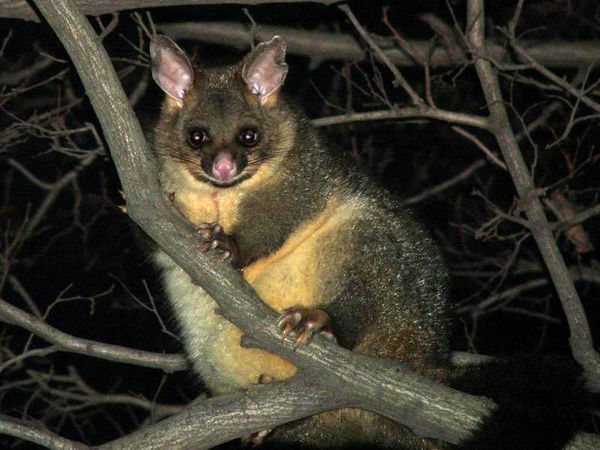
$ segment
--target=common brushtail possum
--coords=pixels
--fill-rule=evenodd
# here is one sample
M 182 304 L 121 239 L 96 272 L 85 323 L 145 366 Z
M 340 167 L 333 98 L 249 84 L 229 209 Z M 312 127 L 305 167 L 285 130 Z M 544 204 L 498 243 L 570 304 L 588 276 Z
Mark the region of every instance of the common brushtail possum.
M 561 427 L 583 411 L 584 399 L 570 370 L 564 370 L 564 363 L 540 364 L 529 359 L 519 367 L 503 363 L 465 372 L 466 376 L 449 368 L 448 274 L 438 249 L 411 212 L 393 196 L 370 182 L 347 158 L 330 147 L 296 106 L 280 92 L 287 73 L 284 40 L 277 36 L 257 46 L 237 65 L 207 69 L 190 61 L 182 49 L 165 36 L 156 36 L 151 43 L 152 77 L 167 95 L 152 137 L 162 187 L 179 211 L 196 226 L 203 243 L 198 250 L 215 250 L 220 257 L 229 260 L 270 307 L 281 313 L 279 324 L 284 335 L 292 335 L 296 345 L 306 344 L 315 331 L 354 351 L 372 356 L 399 359 L 417 372 L 475 394 L 490 396 L 499 404 L 507 404 L 464 448 L 561 448 L 571 435 Z M 261 382 L 286 379 L 296 374 L 296 367 L 283 358 L 258 349 L 241 348 L 241 331 L 216 313 L 216 302 L 160 249 L 153 256 L 162 271 L 166 291 L 180 325 L 186 350 L 196 372 L 213 394 L 226 393 Z M 321 414 L 277 429 L 263 444 L 275 448 L 390 448 L 423 449 L 447 448 L 446 444 L 417 437 L 400 425 L 369 412 L 350 408 Z M 538 404 L 538 415 L 520 404 L 521 399 Z M 514 389 L 504 389 L 510 377 Z
M 196 226 L 205 243 L 200 250 L 214 249 L 240 269 L 245 279 L 269 306 L 281 313 L 282 333 L 294 336 L 297 344 L 305 344 L 315 331 L 337 339 L 340 345 L 364 354 L 402 360 L 418 372 L 441 380 L 449 353 L 447 284 L 448 274 L 437 247 L 413 214 L 383 189 L 374 185 L 344 157 L 331 149 L 298 108 L 280 93 L 287 71 L 284 40 L 277 36 L 257 46 L 237 65 L 208 69 L 192 63 L 178 46 L 166 36 L 156 36 L 151 44 L 152 76 L 166 96 L 153 138 L 155 153 L 159 164 L 161 185 L 180 212 Z M 153 257 L 162 270 L 166 291 L 181 328 L 185 347 L 194 368 L 213 394 L 227 393 L 268 379 L 281 380 L 295 375 L 296 367 L 278 355 L 240 346 L 241 331 L 214 312 L 217 304 L 160 250 Z M 278 430 L 266 441 L 311 448 L 327 448 L 366 445 L 400 448 L 434 448 L 432 443 L 406 432 L 401 426 L 371 413 L 349 409 L 322 414 Z

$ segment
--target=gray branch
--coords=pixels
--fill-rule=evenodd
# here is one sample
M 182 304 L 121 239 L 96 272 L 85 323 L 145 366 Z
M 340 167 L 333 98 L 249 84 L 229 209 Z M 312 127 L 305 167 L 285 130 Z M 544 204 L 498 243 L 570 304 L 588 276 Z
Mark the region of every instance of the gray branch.
M 104 359 L 116 362 L 133 364 L 138 366 L 161 369 L 166 372 L 172 372 L 185 369 L 188 365 L 182 354 L 163 354 L 144 351 L 75 337 L 49 325 L 39 318 L 25 312 L 1 299 L 0 300 L 0 321 L 21 327 L 41 338 L 52 343 L 56 347 L 55 351 L 65 351 Z
M 101 446 L 97 449 L 106 450 L 112 449 L 119 450 L 125 448 L 134 450 L 153 449 L 179 449 L 186 448 L 205 449 L 260 430 L 271 429 L 284 422 L 295 420 L 327 410 L 351 405 L 345 397 L 332 395 L 329 391 L 313 384 L 304 377 L 298 376 L 293 379 L 268 385 L 259 385 L 243 391 L 213 398 L 191 406 L 182 412 L 162 421 Z
M 50 431 L 39 428 L 35 424 L 15 419 L 0 413 L 0 434 L 5 434 L 17 437 L 26 441 L 35 443 L 50 449 L 65 450 L 83 450 L 88 448 L 86 445 L 69 440 L 58 435 Z
M 365 51 L 354 36 L 349 34 L 321 32 L 313 30 L 302 30 L 280 26 L 259 25 L 253 31 L 257 40 L 268 40 L 274 35 L 279 35 L 286 39 L 288 52 L 309 57 L 316 63 L 326 60 L 359 61 L 365 57 Z M 250 27 L 239 23 L 227 22 L 185 22 L 157 24 L 158 29 L 176 40 L 185 39 L 246 49 L 250 47 L 252 36 Z M 600 59 L 600 41 L 554 42 L 526 41 L 520 41 L 522 47 L 527 49 L 527 54 L 546 67 L 565 68 L 588 66 Z M 431 40 L 409 40 L 408 43 L 423 60 L 429 58 L 430 66 L 435 67 L 455 66 L 467 62 L 467 55 L 455 55 L 442 46 L 438 46 L 431 50 Z M 415 62 L 405 52 L 397 48 L 392 38 L 373 36 L 379 46 L 390 61 L 400 67 L 415 67 Z M 505 45 L 487 40 L 486 45 L 489 57 L 498 62 L 511 61 Z
M 298 3 L 298 0 L 74 0 L 75 5 L 84 15 L 100 15 L 119 11 L 143 8 L 175 6 L 190 5 L 240 4 L 255 5 L 269 3 Z M 0 0 L 0 17 L 39 21 L 40 19 L 31 6 L 29 1 L 25 0 Z M 328 5 L 338 2 L 339 0 L 302 0 L 306 2 L 318 3 Z
M 346 34 L 319 32 L 312 30 L 301 30 L 284 27 L 261 25 L 254 30 L 258 39 L 266 40 L 277 34 L 286 39 L 288 52 L 309 57 L 316 62 L 328 60 L 358 61 L 365 56 L 364 50 L 352 35 Z M 526 49 L 527 55 L 543 66 L 559 68 L 567 68 L 587 66 L 596 62 L 600 56 L 600 41 L 554 42 L 520 41 L 520 47 Z M 158 28 L 175 39 L 191 39 L 204 42 L 231 46 L 242 49 L 248 48 L 251 42 L 251 26 L 228 22 L 196 22 L 188 23 L 159 24 Z M 253 5 L 269 3 L 313 3 L 326 5 L 337 4 L 339 0 L 143 0 L 74 0 L 80 11 L 87 15 L 98 15 L 140 8 L 164 7 L 182 5 L 219 5 L 230 4 Z M 456 55 L 440 45 L 431 51 L 431 42 L 427 40 L 416 40 L 407 42 L 419 55 L 428 56 L 432 67 L 450 66 L 462 63 L 467 59 L 458 59 Z M 0 0 L 0 18 L 11 18 L 38 21 L 38 17 L 26 0 Z M 378 44 L 392 63 L 401 67 L 411 67 L 415 65 L 413 60 L 403 51 L 395 47 L 392 39 L 376 37 Z M 500 43 L 487 42 L 487 53 L 495 61 L 505 61 L 508 57 L 506 47 Z
M 490 116 L 491 131 L 495 136 L 507 167 L 511 176 L 529 223 L 529 228 L 534 238 L 551 277 L 569 324 L 570 334 L 570 343 L 573 356 L 584 369 L 589 381 L 593 384 L 600 385 L 600 357 L 594 348 L 588 320 L 573 282 L 557 244 L 539 198 L 531 175 L 518 146 L 507 112 L 500 87 L 497 70 L 485 56 L 486 52 L 484 40 L 484 11 L 483 0 L 469 0 L 467 10 L 469 43 L 474 54 L 480 56 L 475 59 L 475 66 L 486 100 Z

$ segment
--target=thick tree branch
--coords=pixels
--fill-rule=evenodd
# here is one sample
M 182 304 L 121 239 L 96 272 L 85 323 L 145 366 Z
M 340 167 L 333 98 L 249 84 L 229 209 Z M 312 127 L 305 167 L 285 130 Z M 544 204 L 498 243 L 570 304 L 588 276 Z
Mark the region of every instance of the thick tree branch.
M 468 38 L 474 54 L 481 56 L 475 59 L 475 65 L 487 103 L 490 115 L 490 123 L 495 136 L 529 222 L 529 228 L 538 246 L 552 279 L 568 321 L 571 334 L 570 343 L 574 358 L 582 365 L 590 381 L 600 384 L 600 356 L 595 351 L 587 317 L 557 244 L 537 193 L 531 175 L 518 146 L 504 103 L 499 83 L 497 70 L 485 56 L 486 52 L 484 40 L 484 13 L 483 0 L 469 0 L 467 9 L 468 15 Z
M 248 435 L 262 429 L 271 429 L 284 422 L 295 420 L 327 410 L 353 405 L 347 398 L 336 394 L 310 382 L 306 377 L 298 376 L 293 379 L 268 385 L 258 385 L 249 389 L 203 401 L 174 416 L 99 447 L 102 450 L 127 448 L 133 450 L 187 448 L 203 449 L 212 447 L 239 437 Z
M 288 53 L 306 56 L 317 62 L 328 60 L 357 61 L 365 57 L 364 50 L 355 37 L 349 34 L 323 32 L 314 30 L 304 30 L 279 26 L 260 25 L 252 31 L 258 40 L 268 40 L 274 35 L 279 35 L 286 39 Z M 158 23 L 157 28 L 174 39 L 185 39 L 246 49 L 250 47 L 252 38 L 251 28 L 243 24 L 231 22 L 182 22 L 180 23 Z M 547 67 L 564 68 L 587 66 L 597 61 L 600 50 L 600 42 L 594 41 L 560 42 L 543 42 L 522 40 L 521 44 L 532 58 Z M 467 55 L 458 55 L 442 46 L 437 46 L 431 49 L 431 40 L 408 40 L 407 44 L 419 55 L 430 62 L 431 67 L 455 66 L 467 62 Z M 397 47 L 392 38 L 372 36 L 387 58 L 397 67 L 415 67 L 415 62 L 407 53 Z M 491 41 L 486 41 L 488 55 L 495 61 L 500 62 L 506 61 L 509 57 L 504 45 Z

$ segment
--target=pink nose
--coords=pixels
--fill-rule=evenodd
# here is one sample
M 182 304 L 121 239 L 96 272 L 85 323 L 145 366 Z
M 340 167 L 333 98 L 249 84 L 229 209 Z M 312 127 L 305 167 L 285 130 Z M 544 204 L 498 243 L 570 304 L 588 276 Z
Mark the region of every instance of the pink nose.
M 220 181 L 227 181 L 234 177 L 236 173 L 236 164 L 232 157 L 230 153 L 226 152 L 222 152 L 217 155 L 213 163 L 212 173 L 215 178 Z

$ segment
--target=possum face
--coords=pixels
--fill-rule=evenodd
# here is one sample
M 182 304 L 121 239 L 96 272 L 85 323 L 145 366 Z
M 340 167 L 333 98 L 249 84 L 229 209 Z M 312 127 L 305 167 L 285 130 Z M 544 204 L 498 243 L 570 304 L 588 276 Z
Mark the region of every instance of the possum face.
M 287 72 L 287 65 L 284 61 L 286 43 L 278 36 L 258 46 L 239 65 L 220 69 L 205 69 L 193 68 L 184 52 L 172 41 L 164 36 L 157 36 L 152 40 L 151 49 L 153 78 L 168 96 L 155 135 L 156 154 L 160 158 L 169 158 L 182 163 L 197 180 L 221 187 L 231 186 L 251 177 L 265 161 L 277 156 L 277 135 L 280 125 L 273 111 L 277 108 L 278 93 Z

